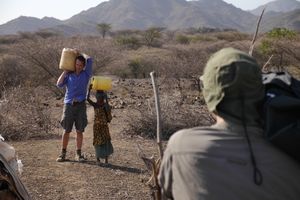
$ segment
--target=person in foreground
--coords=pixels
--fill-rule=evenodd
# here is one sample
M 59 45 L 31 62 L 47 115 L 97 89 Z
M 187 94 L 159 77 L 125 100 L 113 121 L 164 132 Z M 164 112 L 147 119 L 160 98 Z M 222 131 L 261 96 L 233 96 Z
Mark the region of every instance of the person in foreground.
M 75 72 L 70 72 L 65 70 L 60 76 L 57 81 L 57 86 L 62 88 L 62 87 L 66 86 L 66 91 L 64 101 L 63 115 L 62 116 L 61 124 L 64 129 L 64 132 L 62 138 L 62 149 L 60 154 L 56 161 L 58 162 L 62 162 L 66 160 L 66 155 L 69 138 L 71 132 L 74 124 L 76 129 L 77 136 L 76 137 L 76 143 L 77 149 L 75 159 L 77 161 L 82 162 L 85 160 L 83 155 L 81 151 L 83 140 L 83 134 L 84 130 L 87 125 L 86 102 L 85 104 L 86 98 L 87 88 L 90 78 L 92 74 L 92 60 L 89 56 L 85 55 L 77 55 L 75 62 Z
M 112 119 L 111 110 L 108 101 L 107 95 L 104 91 L 100 90 L 96 90 L 96 102 L 93 102 L 90 98 L 90 91 L 92 87 L 92 85 L 90 85 L 87 97 L 87 101 L 93 106 L 94 110 L 94 115 L 93 136 L 93 143 L 95 150 L 97 162 L 97 164 L 100 164 L 100 158 L 105 160 L 105 164 L 109 163 L 108 162 L 108 157 L 112 154 L 114 150 L 111 142 L 111 138 L 108 125 Z
M 216 199 L 244 200 L 263 199 L 284 199 L 295 200 L 300 198 L 300 164 L 264 140 L 259 109 L 264 96 L 264 87 L 262 83 L 261 71 L 255 59 L 243 52 L 232 48 L 225 48 L 214 54 L 208 61 L 201 79 L 203 83 L 203 94 L 209 111 L 213 112 L 216 118 L 216 123 L 210 127 L 197 127 L 178 131 L 170 138 L 162 160 L 158 179 L 162 194 L 166 198 L 183 200 Z

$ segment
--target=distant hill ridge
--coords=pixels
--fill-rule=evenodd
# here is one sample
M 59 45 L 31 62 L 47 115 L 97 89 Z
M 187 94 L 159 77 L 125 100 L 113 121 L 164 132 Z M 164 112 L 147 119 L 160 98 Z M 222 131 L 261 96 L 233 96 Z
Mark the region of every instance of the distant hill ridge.
M 39 19 L 34 17 L 28 17 L 22 16 L 18 18 L 10 21 L 3 25 L 0 25 L 0 34 L 14 34 L 18 32 L 18 31 L 27 32 L 37 31 L 37 30 L 56 26 L 63 23 L 63 22 L 59 20 L 54 18 L 44 17 L 43 19 Z
M 101 3 L 97 6 L 81 12 L 64 21 L 53 18 L 46 17 L 42 19 L 31 17 L 20 17 L 0 26 L 0 35 L 7 34 L 16 34 L 20 31 L 28 31 L 33 32 L 42 29 L 55 31 L 65 35 L 94 35 L 99 34 L 95 26 L 100 23 L 107 23 L 111 24 L 113 30 L 130 29 L 146 29 L 152 26 L 163 27 L 173 30 L 194 27 L 200 27 L 223 28 L 236 29 L 243 32 L 253 32 L 256 25 L 257 17 L 251 13 L 238 8 L 221 0 L 200 0 L 196 1 L 176 0 L 111 0 L 106 2 Z M 285 14 L 284 19 L 280 17 L 277 13 L 274 14 L 276 21 L 271 17 L 265 18 L 270 22 L 265 22 L 262 29 L 267 30 L 279 26 L 287 26 L 292 29 L 298 29 L 300 12 L 292 12 L 291 5 L 300 4 L 297 0 L 278 0 L 265 5 L 272 11 L 282 11 L 286 10 L 291 12 Z M 276 4 L 278 9 L 271 7 Z M 260 12 L 254 10 L 250 12 Z M 287 1 L 287 4 L 282 3 Z
M 300 9 L 300 2 L 296 0 L 275 0 L 277 1 L 272 1 L 255 9 L 250 11 L 252 14 L 256 15 L 260 15 L 264 7 L 266 7 L 266 13 L 269 12 L 280 12 L 284 13 L 296 10 L 296 9 Z

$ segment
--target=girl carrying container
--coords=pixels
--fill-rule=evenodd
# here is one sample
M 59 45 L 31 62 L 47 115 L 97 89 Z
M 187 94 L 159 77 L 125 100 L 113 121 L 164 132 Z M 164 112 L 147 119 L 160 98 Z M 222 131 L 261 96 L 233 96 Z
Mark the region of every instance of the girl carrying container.
M 97 160 L 97 164 L 101 163 L 100 159 L 105 159 L 105 163 L 108 163 L 108 157 L 112 154 L 114 150 L 111 141 L 111 137 L 109 131 L 108 123 L 110 122 L 112 118 L 110 106 L 109 107 L 107 95 L 103 90 L 97 90 L 95 95 L 96 99 L 96 102 L 93 102 L 90 98 L 90 92 L 92 88 L 92 84 L 91 84 L 88 91 L 87 100 L 94 108 L 94 114 L 93 135 L 93 143 L 95 150 Z

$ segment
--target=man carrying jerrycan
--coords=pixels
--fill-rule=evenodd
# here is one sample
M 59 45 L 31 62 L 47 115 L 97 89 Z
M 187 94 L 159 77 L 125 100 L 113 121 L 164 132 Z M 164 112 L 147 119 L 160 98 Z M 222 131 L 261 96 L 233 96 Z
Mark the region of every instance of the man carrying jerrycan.
M 76 143 L 77 149 L 75 159 L 76 161 L 81 162 L 86 161 L 81 151 L 83 140 L 83 134 L 84 130 L 87 125 L 86 100 L 87 88 L 90 78 L 92 74 L 92 59 L 88 56 L 84 54 L 80 54 L 78 50 L 68 49 L 64 48 L 62 54 L 60 64 L 60 68 L 64 70 L 60 76 L 57 81 L 57 86 L 61 88 L 66 87 L 66 91 L 64 99 L 64 105 L 62 118 L 60 122 L 64 130 L 62 137 L 62 149 L 60 154 L 56 161 L 58 162 L 62 162 L 66 161 L 66 156 L 68 143 L 70 134 L 72 131 L 73 125 L 75 125 L 76 131 Z

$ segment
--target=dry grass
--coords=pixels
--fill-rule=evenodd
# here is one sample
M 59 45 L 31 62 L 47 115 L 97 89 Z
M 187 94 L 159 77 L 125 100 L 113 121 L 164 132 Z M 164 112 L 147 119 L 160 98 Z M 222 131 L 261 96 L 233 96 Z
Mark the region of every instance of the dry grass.
M 9 140 L 24 140 L 36 138 L 50 138 L 54 136 L 53 131 L 55 127 L 54 121 L 50 116 L 50 109 L 49 105 L 45 100 L 46 98 L 42 96 L 35 90 L 27 87 L 16 87 L 5 90 L 1 99 L 0 104 L 1 111 L 0 116 L 0 131 L 2 136 Z
M 161 90 L 166 138 L 173 132 L 180 128 L 196 125 L 208 124 L 212 122 L 206 111 L 202 114 L 189 115 L 198 109 L 205 110 L 199 93 L 192 90 L 190 81 L 201 75 L 204 67 L 211 54 L 224 47 L 234 47 L 248 52 L 251 41 L 251 35 L 237 32 L 223 32 L 187 35 L 191 38 L 189 44 L 179 44 L 176 40 L 176 32 L 163 31 L 160 40 L 162 46 L 158 48 L 148 47 L 142 45 L 135 49 L 129 49 L 116 44 L 114 38 L 104 39 L 100 37 L 65 37 L 43 33 L 29 34 L 23 33 L 18 36 L 0 36 L 0 86 L 2 90 L 0 94 L 2 108 L 13 110 L 27 105 L 26 111 L 37 116 L 42 120 L 49 120 L 42 117 L 42 111 L 48 110 L 39 104 L 43 101 L 32 92 L 34 87 L 42 86 L 49 90 L 53 98 L 62 96 L 62 91 L 55 87 L 56 79 L 61 72 L 58 68 L 61 50 L 65 47 L 71 47 L 76 48 L 94 57 L 94 74 L 100 75 L 104 73 L 115 75 L 123 79 L 132 78 L 149 78 L 149 72 L 155 70 L 161 79 Z M 148 109 L 153 106 L 150 98 L 143 98 L 152 95 L 151 87 L 148 94 L 140 94 L 142 101 L 134 99 L 133 95 L 137 88 L 134 82 L 126 87 L 126 84 L 122 86 L 130 96 L 116 94 L 115 102 L 126 102 L 138 108 L 144 114 L 137 118 L 133 118 L 131 124 L 135 125 L 139 123 L 140 128 L 132 126 L 131 133 L 150 136 L 154 131 L 148 131 L 155 123 L 155 114 Z M 291 73 L 297 75 L 299 70 L 300 40 L 298 35 L 294 42 L 276 42 L 277 47 L 284 52 L 284 64 Z M 17 127 L 16 123 L 28 118 L 28 114 L 20 115 L 18 119 L 9 120 L 3 113 L 1 126 L 2 130 L 10 127 L 13 131 Z M 262 66 L 268 59 L 268 55 L 262 54 L 257 48 L 265 36 L 260 34 L 254 52 L 254 56 Z M 43 125 L 36 128 L 33 124 L 38 122 L 33 120 L 25 123 L 30 127 L 35 127 L 37 131 L 43 129 L 47 132 L 48 128 Z M 13 95 L 17 90 L 22 94 L 26 91 L 30 97 L 25 100 Z M 277 66 L 279 57 L 274 56 L 270 66 Z M 143 35 L 143 31 L 131 33 L 140 39 Z M 183 78 L 188 79 L 189 83 L 184 83 Z M 147 105 L 142 110 L 140 104 Z M 197 100 L 201 102 L 196 109 Z M 145 88 L 139 88 L 143 92 Z M 4 103 L 9 100 L 9 104 Z M 172 111 L 176 107 L 176 112 Z M 134 101 L 139 102 L 135 105 Z

